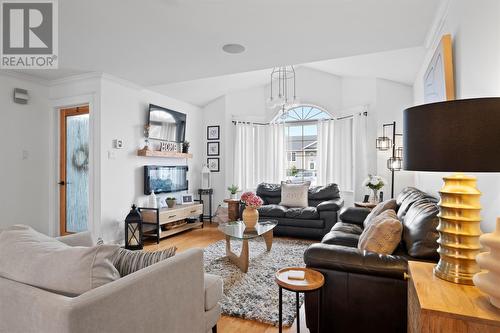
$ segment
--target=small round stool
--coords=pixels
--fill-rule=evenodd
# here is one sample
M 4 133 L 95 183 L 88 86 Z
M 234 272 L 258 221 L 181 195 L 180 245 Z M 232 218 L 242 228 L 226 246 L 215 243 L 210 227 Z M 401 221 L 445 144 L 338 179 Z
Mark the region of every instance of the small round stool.
M 282 289 L 288 290 L 296 293 L 297 330 L 297 333 L 300 333 L 300 323 L 299 294 L 301 293 L 313 292 L 317 291 L 319 293 L 318 301 L 319 299 L 318 308 L 318 330 L 320 326 L 321 307 L 322 295 L 321 289 L 324 284 L 324 276 L 319 272 L 308 268 L 296 267 L 287 267 L 276 272 L 275 276 L 275 280 L 279 287 L 279 333 L 282 333 Z M 289 279 L 288 272 L 293 270 L 294 271 L 305 271 L 305 280 L 299 280 Z

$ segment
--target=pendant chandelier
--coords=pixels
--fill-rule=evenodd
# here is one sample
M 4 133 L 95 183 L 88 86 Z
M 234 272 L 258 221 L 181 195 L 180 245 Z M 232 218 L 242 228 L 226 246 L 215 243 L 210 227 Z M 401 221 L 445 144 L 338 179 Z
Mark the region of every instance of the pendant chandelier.
M 296 74 L 293 66 L 282 66 L 273 68 L 271 75 L 270 90 L 270 96 L 267 102 L 268 109 L 281 109 L 282 113 L 281 118 L 286 118 L 289 109 L 299 103 L 296 94 Z

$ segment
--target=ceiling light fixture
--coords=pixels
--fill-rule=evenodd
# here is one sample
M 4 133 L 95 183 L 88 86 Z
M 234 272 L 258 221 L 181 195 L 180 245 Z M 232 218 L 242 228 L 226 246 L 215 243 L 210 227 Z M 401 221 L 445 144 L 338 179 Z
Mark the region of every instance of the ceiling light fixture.
M 270 96 L 267 102 L 268 108 L 273 109 L 278 108 L 282 110 L 281 119 L 286 119 L 289 109 L 299 104 L 296 94 L 296 74 L 293 66 L 282 66 L 273 68 L 271 75 L 270 90 Z
M 239 54 L 244 52 L 245 51 L 245 47 L 243 45 L 239 44 L 225 44 L 222 48 L 226 53 L 233 54 Z

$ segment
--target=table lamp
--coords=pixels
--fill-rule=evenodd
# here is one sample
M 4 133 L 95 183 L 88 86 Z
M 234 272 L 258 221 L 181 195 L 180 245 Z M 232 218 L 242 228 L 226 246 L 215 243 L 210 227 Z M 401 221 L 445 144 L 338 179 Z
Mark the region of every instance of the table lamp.
M 440 261 L 434 269 L 434 275 L 450 282 L 473 285 L 472 276 L 481 270 L 475 260 L 481 249 L 479 241 L 480 231 L 480 192 L 476 187 L 476 177 L 465 175 L 461 172 L 500 172 L 500 98 L 478 98 L 472 99 L 456 100 L 417 106 L 404 110 L 403 139 L 404 145 L 403 160 L 404 170 L 440 172 L 456 172 L 444 178 L 444 185 L 440 191 L 440 207 L 438 231 L 438 238 Z

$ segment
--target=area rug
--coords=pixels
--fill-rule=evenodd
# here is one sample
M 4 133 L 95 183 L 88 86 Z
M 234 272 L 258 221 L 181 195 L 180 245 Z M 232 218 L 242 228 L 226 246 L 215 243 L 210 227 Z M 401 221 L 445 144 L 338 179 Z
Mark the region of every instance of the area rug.
M 271 252 L 267 252 L 264 240 L 260 237 L 249 241 L 250 258 L 248 272 L 244 273 L 225 256 L 225 241 L 218 241 L 204 249 L 205 272 L 222 276 L 224 283 L 224 296 L 221 303 L 223 313 L 227 315 L 259 321 L 277 326 L 279 318 L 279 290 L 274 278 L 275 272 L 283 267 L 294 266 L 304 267 L 303 256 L 305 249 L 314 242 L 300 240 L 274 239 Z M 283 290 L 283 326 L 291 326 L 295 318 L 295 293 Z M 241 241 L 231 240 L 232 251 L 239 254 L 241 247 Z M 300 305 L 305 300 L 302 293 L 300 299 Z

